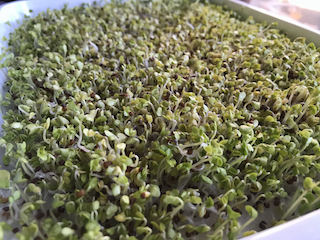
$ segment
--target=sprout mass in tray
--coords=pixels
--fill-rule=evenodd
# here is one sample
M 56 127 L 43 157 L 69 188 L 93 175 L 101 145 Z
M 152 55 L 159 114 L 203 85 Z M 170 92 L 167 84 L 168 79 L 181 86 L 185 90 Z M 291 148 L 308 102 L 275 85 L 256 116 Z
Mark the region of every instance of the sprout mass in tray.
M 209 4 L 191 3 L 185 0 L 164 1 L 152 0 L 148 1 L 111 2 L 103 6 L 85 4 L 72 9 L 48 10 L 34 18 L 26 17 L 21 26 L 11 34 L 1 67 L 8 69 L 8 92 L 0 104 L 14 106 L 3 118 L 4 135 L 0 142 L 7 150 L 2 163 L 15 167 L 13 171 L 0 170 L 1 206 L 5 222 L 0 223 L 0 234 L 18 220 L 22 227 L 12 229 L 20 240 L 47 239 L 151 239 L 236 239 L 279 224 L 318 208 L 320 196 L 319 178 L 320 164 L 319 88 L 320 78 L 319 50 L 312 43 L 307 45 L 302 37 L 292 41 L 272 27 L 276 24 L 257 23 L 251 18 L 241 22 L 237 14 Z M 9 189 L 9 198 L 3 194 Z

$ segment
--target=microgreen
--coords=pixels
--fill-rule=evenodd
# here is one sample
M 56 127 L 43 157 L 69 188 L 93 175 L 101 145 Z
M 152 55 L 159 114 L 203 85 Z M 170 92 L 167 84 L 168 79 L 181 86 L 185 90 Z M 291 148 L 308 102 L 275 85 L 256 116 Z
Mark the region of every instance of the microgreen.
M 256 23 L 252 17 L 242 22 L 236 13 L 214 5 L 185 0 L 115 1 L 103 5 L 86 3 L 71 9 L 66 6 L 60 10 L 48 10 L 32 18 L 27 16 L 21 25 L 7 38 L 9 48 L 1 56 L 0 68 L 7 68 L 9 90 L 1 99 L 2 107 L 13 106 L 3 117 L 3 136 L 0 140 L 0 145 L 5 148 L 4 164 L 13 167 L 13 171 L 0 170 L 0 189 L 11 191 L 8 197 L 0 195 L 0 203 L 5 204 L 6 217 L 23 225 L 15 235 L 19 240 L 46 239 L 76 240 L 141 239 L 189 239 L 194 236 L 212 239 L 233 239 L 254 234 L 261 229 L 253 229 L 257 219 L 264 219 L 259 228 L 280 224 L 320 207 L 319 175 L 320 171 L 320 112 L 320 53 L 314 44 L 306 44 L 303 37 L 292 41 L 275 29 L 276 24 Z M 7 223 L 0 223 L 0 238 L 10 227 Z M 275 212 L 269 220 L 267 210 L 272 203 Z

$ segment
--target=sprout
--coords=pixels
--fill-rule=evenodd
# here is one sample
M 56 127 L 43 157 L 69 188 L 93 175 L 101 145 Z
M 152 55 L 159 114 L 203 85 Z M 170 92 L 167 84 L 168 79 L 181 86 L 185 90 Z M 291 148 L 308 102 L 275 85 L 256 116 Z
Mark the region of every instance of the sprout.
M 9 188 L 10 186 L 10 173 L 8 171 L 4 170 L 0 170 L 0 188 Z
M 314 44 L 306 44 L 304 38 L 290 40 L 273 28 L 277 24 L 255 23 L 252 17 L 240 22 L 235 12 L 207 3 L 180 0 L 170 1 L 151 0 L 127 2 L 113 1 L 104 5 L 86 4 L 70 9 L 48 10 L 32 18 L 28 16 L 10 36 L 7 49 L 1 56 L 0 68 L 7 68 L 9 90 L 1 99 L 1 106 L 13 106 L 3 117 L 3 136 L 0 140 L 0 145 L 5 148 L 4 164 L 13 171 L 0 170 L 0 198 L 8 222 L 26 224 L 16 235 L 18 239 L 26 240 L 38 238 L 63 239 L 188 239 L 192 238 L 235 239 L 253 234 L 272 225 L 279 224 L 320 207 L 319 187 L 320 159 L 319 135 L 320 55 Z M 267 215 L 272 204 L 277 214 Z M 3 225 L 0 234 L 9 229 L 8 225 Z

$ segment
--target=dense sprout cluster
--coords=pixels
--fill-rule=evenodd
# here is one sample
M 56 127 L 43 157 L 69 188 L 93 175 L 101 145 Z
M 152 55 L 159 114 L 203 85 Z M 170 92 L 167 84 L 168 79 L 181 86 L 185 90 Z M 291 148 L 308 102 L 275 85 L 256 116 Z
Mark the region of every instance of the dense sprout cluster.
M 19 240 L 48 239 L 75 240 L 140 239 L 151 240 L 176 239 L 235 239 L 275 225 L 320 207 L 320 189 L 318 180 L 320 168 L 320 103 L 320 64 L 319 52 L 312 43 L 307 45 L 304 38 L 297 38 L 293 42 L 265 23 L 256 24 L 252 18 L 240 22 L 237 14 L 209 4 L 191 3 L 185 0 L 111 2 L 103 6 L 84 4 L 73 9 L 47 10 L 34 18 L 26 17 L 21 26 L 12 33 L 8 42 L 9 47 L 0 66 L 8 69 L 7 93 L 1 105 L 13 104 L 13 109 L 8 111 L 3 125 L 4 135 L 0 142 L 6 149 L 4 164 L 16 167 L 11 172 L 0 170 L 0 188 L 12 190 L 9 198 L 1 197 L 2 213 L 9 223 L 18 220 L 23 227 L 12 229 Z M 0 234 L 11 227 L 3 221 L 0 225 Z M 274 209 L 271 217 L 266 216 L 267 209 Z

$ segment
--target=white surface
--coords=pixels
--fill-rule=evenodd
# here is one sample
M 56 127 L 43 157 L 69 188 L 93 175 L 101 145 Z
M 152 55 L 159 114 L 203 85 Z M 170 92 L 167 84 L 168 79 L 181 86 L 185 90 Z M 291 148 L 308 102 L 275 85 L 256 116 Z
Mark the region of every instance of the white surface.
M 305 1 L 297 0 L 289 0 L 289 2 L 293 4 L 302 8 L 310 9 L 311 10 L 320 11 L 320 2 L 317 0 L 303 0 Z
M 243 239 L 244 240 L 315 240 L 320 240 L 320 210 L 318 210 L 293 220 L 292 220 L 287 223 L 269 229 Z M 320 32 L 302 25 L 296 22 L 293 25 L 292 20 L 271 15 L 270 13 L 264 10 L 252 7 L 241 2 L 229 0 L 230 1 L 218 0 L 213 1 L 213 2 L 226 4 L 238 12 L 243 16 L 247 17 L 251 15 L 258 21 L 268 21 L 266 22 L 278 21 L 279 27 L 287 32 L 289 37 L 295 37 L 302 36 L 307 37 L 307 40 L 313 42 L 318 46 L 320 43 Z M 17 20 L 21 20 L 25 14 L 30 15 L 29 10 L 33 10 L 32 15 L 36 15 L 49 7 L 53 9 L 60 9 L 65 5 L 66 0 L 45 1 L 41 0 L 33 0 L 29 1 L 23 1 L 10 3 L 0 6 L 0 40 L 4 36 L 8 37 L 9 33 L 13 31 L 14 28 L 18 26 Z M 91 3 L 95 0 L 69 0 L 68 6 L 72 7 L 80 5 L 82 2 Z M 4 84 L 6 77 L 4 73 L 0 71 L 0 87 Z M 4 23 L 8 21 L 11 22 L 11 27 Z M 2 119 L 0 114 L 0 124 L 2 124 Z M 3 155 L 0 151 L 0 159 Z M 3 46 L 1 42 L 0 46 Z

